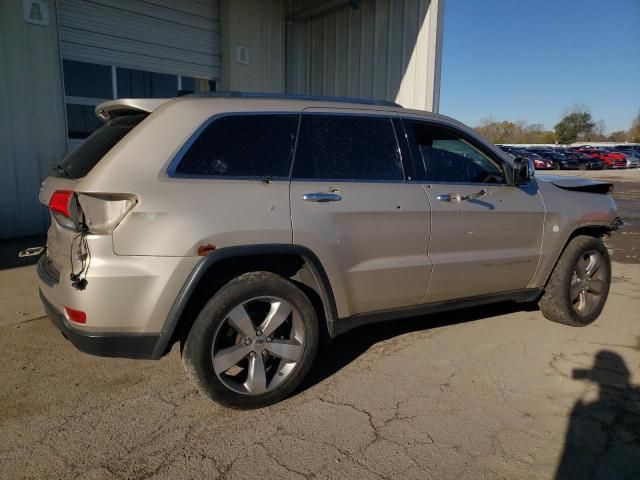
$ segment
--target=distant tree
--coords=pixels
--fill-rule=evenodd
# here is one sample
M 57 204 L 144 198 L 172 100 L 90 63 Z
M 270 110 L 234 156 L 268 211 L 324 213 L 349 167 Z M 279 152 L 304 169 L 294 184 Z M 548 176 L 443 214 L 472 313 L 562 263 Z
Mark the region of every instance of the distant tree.
M 520 120 L 515 122 L 511 121 L 497 121 L 492 118 L 486 118 L 481 120 L 479 125 L 474 129 L 493 143 L 500 144 L 508 144 L 529 143 L 533 144 L 544 143 L 555 143 L 555 133 L 551 131 L 546 131 L 543 124 L 533 124 L 529 125 L 524 121 Z
M 617 142 L 621 143 L 630 141 L 629 140 L 629 132 L 625 131 L 615 131 L 608 135 L 606 140 L 610 142 Z
M 638 114 L 632 122 L 632 126 L 628 132 L 629 142 L 640 143 L 640 110 Z
M 551 144 L 555 144 L 557 140 L 556 141 L 556 136 L 555 132 L 547 130 L 540 133 L 542 133 L 542 140 L 544 140 L 540 143 Z
M 582 140 L 592 142 L 603 142 L 607 140 L 607 137 L 605 133 L 606 129 L 605 123 L 602 119 L 598 121 L 594 122 L 594 126 L 591 132 L 585 134 L 579 139 Z
M 554 129 L 558 142 L 563 144 L 575 142 L 579 140 L 585 140 L 594 133 L 594 129 L 597 125 L 593 122 L 592 117 L 585 105 L 577 104 L 572 107 L 565 115 L 559 123 L 555 125 Z
M 491 118 L 482 119 L 479 126 L 475 127 L 475 130 L 493 143 L 517 143 L 522 135 L 522 127 L 517 123 L 509 121 L 496 121 Z

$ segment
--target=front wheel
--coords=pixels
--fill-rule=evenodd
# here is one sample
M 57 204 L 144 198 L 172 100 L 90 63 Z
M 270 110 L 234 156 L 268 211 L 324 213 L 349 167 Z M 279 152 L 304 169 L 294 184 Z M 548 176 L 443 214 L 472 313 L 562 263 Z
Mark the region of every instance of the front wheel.
M 291 394 L 308 373 L 317 352 L 319 337 L 319 329 L 316 313 L 307 296 L 295 285 L 284 277 L 268 272 L 252 272 L 237 277 L 218 291 L 204 307 L 198 316 L 183 345 L 182 358 L 186 371 L 204 393 L 217 402 L 236 408 L 258 408 L 278 402 Z
M 607 299 L 611 281 L 611 264 L 607 249 L 600 239 L 588 236 L 577 236 L 570 241 L 561 256 L 549 280 L 544 293 L 539 302 L 539 306 L 543 314 L 547 319 L 570 326 L 585 326 L 596 320 L 601 313 Z

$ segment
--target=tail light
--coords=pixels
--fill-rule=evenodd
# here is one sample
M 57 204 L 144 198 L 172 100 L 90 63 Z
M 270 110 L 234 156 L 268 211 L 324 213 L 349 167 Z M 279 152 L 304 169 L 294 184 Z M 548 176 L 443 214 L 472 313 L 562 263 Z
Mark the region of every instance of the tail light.
M 57 222 L 65 228 L 76 230 L 85 230 L 89 233 L 98 235 L 111 234 L 137 203 L 137 197 L 129 194 L 98 194 L 80 193 L 64 190 L 58 190 L 53 193 L 49 202 L 49 208 Z
M 50 199 L 48 206 L 54 217 L 60 225 L 66 228 L 73 229 L 77 229 L 77 205 L 73 191 L 63 190 L 59 190 L 54 192 Z

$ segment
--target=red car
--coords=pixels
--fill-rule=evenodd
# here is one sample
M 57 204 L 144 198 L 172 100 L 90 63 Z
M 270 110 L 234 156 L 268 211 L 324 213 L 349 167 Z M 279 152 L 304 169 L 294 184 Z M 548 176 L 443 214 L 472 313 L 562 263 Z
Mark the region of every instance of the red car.
M 606 150 L 593 148 L 578 148 L 577 151 L 588 155 L 592 158 L 596 158 L 600 160 L 606 164 L 607 168 L 626 168 L 626 159 L 624 154 L 617 152 L 610 152 Z

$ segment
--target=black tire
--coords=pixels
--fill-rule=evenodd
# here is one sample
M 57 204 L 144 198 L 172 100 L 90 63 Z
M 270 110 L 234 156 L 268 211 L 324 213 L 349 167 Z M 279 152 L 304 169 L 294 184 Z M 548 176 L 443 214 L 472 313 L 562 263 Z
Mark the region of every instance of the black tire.
M 605 305 L 611 282 L 611 264 L 607 249 L 600 239 L 589 236 L 577 236 L 569 242 L 557 263 L 546 286 L 545 291 L 538 304 L 541 311 L 546 318 L 552 321 L 571 326 L 581 327 L 588 325 L 597 319 Z M 600 267 L 604 271 L 600 272 L 602 285 L 600 296 L 594 298 L 594 308 L 586 314 L 582 314 L 574 308 L 570 293 L 570 289 L 578 261 L 590 252 L 596 252 L 600 254 L 603 261 Z
M 284 277 L 268 272 L 251 272 L 236 277 L 219 290 L 207 303 L 200 312 L 182 345 L 182 361 L 187 373 L 202 392 L 215 401 L 233 408 L 244 409 L 259 408 L 279 402 L 289 396 L 299 385 L 310 370 L 317 352 L 319 341 L 319 329 L 317 316 L 312 304 L 306 295 L 295 285 Z M 214 335 L 233 309 L 251 299 L 266 296 L 278 297 L 287 301 L 297 310 L 303 323 L 305 336 L 301 358 L 283 382 L 273 389 L 260 394 L 238 393 L 223 383 L 214 370 L 212 356 Z

